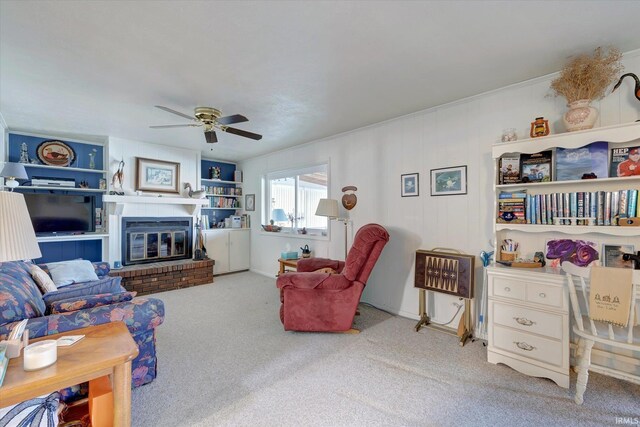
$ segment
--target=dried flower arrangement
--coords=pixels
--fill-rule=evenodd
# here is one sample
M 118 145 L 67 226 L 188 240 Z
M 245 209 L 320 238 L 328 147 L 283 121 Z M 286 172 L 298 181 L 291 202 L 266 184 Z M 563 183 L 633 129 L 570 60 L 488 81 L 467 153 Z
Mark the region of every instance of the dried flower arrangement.
M 574 57 L 564 66 L 557 78 L 552 81 L 551 86 L 555 96 L 564 96 L 569 104 L 575 101 L 586 99 L 592 101 L 604 98 L 606 88 L 618 78 L 624 68 L 620 62 L 622 55 L 618 49 L 610 47 L 605 52 L 601 47 L 597 47 L 592 56 L 585 54 Z

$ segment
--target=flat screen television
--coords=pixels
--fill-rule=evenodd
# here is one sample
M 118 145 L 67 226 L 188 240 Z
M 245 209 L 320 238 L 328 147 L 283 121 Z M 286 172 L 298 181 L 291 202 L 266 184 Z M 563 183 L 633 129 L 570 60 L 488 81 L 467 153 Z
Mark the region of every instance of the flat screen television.
M 95 207 L 96 203 L 95 196 L 91 195 L 34 194 L 24 194 L 25 199 L 27 206 L 35 232 L 39 235 L 44 235 L 58 233 L 66 234 L 87 232 L 91 232 L 95 231 Z

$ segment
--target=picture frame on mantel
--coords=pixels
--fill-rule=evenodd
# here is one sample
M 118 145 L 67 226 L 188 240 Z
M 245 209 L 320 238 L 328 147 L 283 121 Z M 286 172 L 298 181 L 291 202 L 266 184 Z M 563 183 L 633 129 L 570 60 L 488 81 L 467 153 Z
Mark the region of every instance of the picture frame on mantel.
M 135 191 L 146 191 L 179 194 L 180 172 L 180 163 L 136 157 L 136 180 Z
M 419 173 L 413 173 L 409 174 L 401 174 L 401 197 L 414 197 L 419 196 Z
M 467 194 L 467 165 L 463 166 L 457 166 L 444 168 L 434 169 L 431 170 L 431 196 L 435 196 L 458 195 Z

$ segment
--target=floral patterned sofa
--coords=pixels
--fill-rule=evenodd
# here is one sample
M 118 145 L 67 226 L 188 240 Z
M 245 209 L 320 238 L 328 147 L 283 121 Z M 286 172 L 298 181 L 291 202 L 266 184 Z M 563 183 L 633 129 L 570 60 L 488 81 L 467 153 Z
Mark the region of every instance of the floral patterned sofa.
M 151 382 L 156 376 L 155 328 L 164 321 L 164 305 L 162 301 L 154 298 L 134 298 L 135 293 L 127 292 L 120 284 L 121 278 L 108 276 L 109 268 L 108 263 L 92 263 L 99 280 L 65 286 L 54 292 L 42 293 L 30 275 L 31 262 L 26 261 L 0 263 L 0 340 L 5 339 L 18 322 L 28 318 L 29 337 L 34 338 L 115 321 L 124 321 L 139 348 L 139 355 L 132 361 L 132 386 L 136 387 Z M 62 392 L 65 400 L 71 398 L 80 391 L 81 386 Z M 46 265 L 39 266 L 47 272 Z

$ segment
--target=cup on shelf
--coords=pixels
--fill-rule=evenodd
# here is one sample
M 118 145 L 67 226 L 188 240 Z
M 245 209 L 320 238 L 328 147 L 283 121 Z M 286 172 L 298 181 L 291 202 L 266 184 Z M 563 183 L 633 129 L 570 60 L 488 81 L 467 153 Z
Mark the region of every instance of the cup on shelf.
M 506 251 L 502 250 L 501 253 L 501 261 L 514 261 L 517 259 L 518 255 L 517 251 Z

